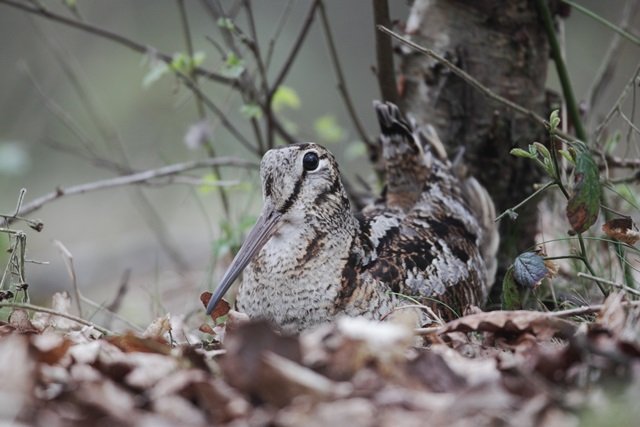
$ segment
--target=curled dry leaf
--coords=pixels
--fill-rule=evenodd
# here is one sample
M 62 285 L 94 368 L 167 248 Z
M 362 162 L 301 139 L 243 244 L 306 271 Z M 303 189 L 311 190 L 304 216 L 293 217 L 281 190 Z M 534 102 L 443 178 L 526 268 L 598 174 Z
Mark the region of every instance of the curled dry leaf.
M 34 314 L 32 322 L 35 327 L 42 330 L 46 328 L 52 328 L 58 330 L 65 331 L 76 330 L 82 328 L 82 326 L 72 320 L 62 317 L 47 313 L 39 312 Z M 58 312 L 66 314 L 71 314 L 71 296 L 66 292 L 58 292 L 53 295 L 51 308 Z
M 211 314 L 211 318 L 215 321 L 220 317 L 227 315 L 231 307 L 229 303 L 223 298 L 218 303 L 214 308 Z M 206 291 L 201 293 L 200 299 L 205 308 L 208 304 L 212 296 L 211 292 Z
M 170 354 L 171 348 L 165 340 L 162 337 L 148 338 L 139 337 L 131 332 L 127 332 L 126 334 L 118 336 L 110 336 L 105 338 L 106 341 L 115 346 L 124 352 L 128 353 L 133 352 L 140 352 L 166 354 Z
M 452 332 L 467 332 L 474 331 L 498 333 L 513 334 L 531 333 L 541 338 L 550 338 L 557 335 L 566 338 L 573 336 L 577 328 L 575 323 L 553 316 L 548 313 L 538 312 L 523 310 L 517 310 L 513 311 L 497 311 L 474 314 L 449 322 L 441 329 L 440 334 L 444 334 Z
M 625 218 L 618 218 L 610 220 L 604 223 L 602 227 L 603 232 L 609 237 L 634 246 L 640 239 L 640 233 L 635 226 L 631 218 L 627 217 Z
M 143 333 L 142 336 L 146 338 L 161 338 L 172 330 L 171 323 L 171 317 L 168 312 L 166 315 L 158 318 L 153 321 L 146 329 Z

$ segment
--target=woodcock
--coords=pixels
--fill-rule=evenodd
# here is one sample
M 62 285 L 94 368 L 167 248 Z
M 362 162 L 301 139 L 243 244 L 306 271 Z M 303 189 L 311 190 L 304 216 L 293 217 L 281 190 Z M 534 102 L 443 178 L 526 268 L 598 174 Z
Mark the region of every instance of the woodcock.
M 494 275 L 497 236 L 493 220 L 493 205 L 485 190 L 472 178 L 460 177 L 459 168 L 448 160 L 440 142 L 428 127 L 418 128 L 402 117 L 394 104 L 375 102 L 375 106 L 381 130 L 379 139 L 386 175 L 385 187 L 379 199 L 359 213 L 352 212 L 334 155 L 316 143 L 300 143 L 270 150 L 263 157 L 260 166 L 264 204 L 261 215 L 228 269 L 206 308 L 209 314 L 244 269 L 244 277 L 238 292 L 236 308 L 250 317 L 268 319 L 283 331 L 294 332 L 327 322 L 341 315 L 383 319 L 407 305 L 416 306 L 416 301 L 431 308 L 432 312 L 446 319 L 459 315 L 466 306 L 484 304 Z

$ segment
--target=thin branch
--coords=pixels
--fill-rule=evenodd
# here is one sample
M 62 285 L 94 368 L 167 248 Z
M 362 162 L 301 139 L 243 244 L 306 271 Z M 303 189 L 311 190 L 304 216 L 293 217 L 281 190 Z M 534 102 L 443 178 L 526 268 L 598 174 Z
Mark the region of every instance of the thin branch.
M 187 52 L 191 62 L 194 56 L 194 51 L 190 28 L 186 8 L 183 0 L 177 0 Z M 225 216 L 229 217 L 229 201 L 225 189 L 219 186 L 218 192 L 222 205 Z M 201 96 L 196 96 L 195 99 L 199 119 L 202 121 L 207 119 L 205 111 L 203 97 Z M 204 145 L 209 157 L 216 157 L 216 153 L 215 148 L 209 138 L 205 136 L 204 141 Z M 190 66 L 190 75 L 188 77 L 194 89 L 201 93 L 197 75 Z M 217 177 L 222 178 L 220 170 L 217 166 L 213 166 L 212 171 Z
M 377 26 L 378 30 L 389 35 L 404 44 L 419 52 L 432 58 L 444 65 L 464 81 L 487 97 L 503 105 L 516 112 L 528 117 L 548 129 L 549 127 L 549 122 L 536 113 L 497 94 L 485 86 L 476 79 L 458 67 L 450 61 L 430 49 L 421 46 L 402 36 L 383 26 Z M 558 132 L 558 134 L 570 140 L 575 138 L 563 133 Z
M 270 38 L 267 52 L 265 60 L 265 66 L 267 70 L 270 66 L 275 46 L 276 41 L 278 40 L 286 22 L 288 20 L 292 7 L 294 0 L 289 0 L 282 13 L 279 19 L 273 36 Z
M 311 27 L 315 14 L 316 10 L 321 4 L 321 0 L 314 0 L 310 8 L 302 25 L 300 32 L 297 37 L 295 43 L 276 78 L 272 85 L 270 94 L 269 95 L 269 101 L 277 89 L 282 83 L 286 77 L 292 65 L 295 60 L 304 41 Z
M 30 304 L 26 303 L 8 302 L 0 302 L 0 308 L 4 307 L 17 308 L 33 311 L 45 313 L 64 318 L 75 322 L 79 324 L 94 328 L 95 329 L 104 335 L 114 335 L 112 331 L 86 320 L 66 313 L 43 307 L 37 306 Z
M 553 19 L 546 0 L 536 0 L 536 5 L 548 38 L 550 43 L 551 55 L 555 63 L 557 72 L 562 88 L 569 116 L 573 123 L 577 137 L 583 141 L 587 141 L 587 133 L 583 126 L 578 107 L 573 91 L 569 76 L 555 32 Z
M 399 99 L 398 90 L 395 77 L 395 73 L 393 49 L 391 39 L 385 36 L 378 31 L 374 31 L 375 33 L 377 66 L 376 73 L 381 95 L 384 100 L 397 104 Z M 380 25 L 389 28 L 391 27 L 388 0 L 372 0 L 375 26 Z
M 615 287 L 623 290 L 637 296 L 640 296 L 640 291 L 619 283 L 595 276 L 581 272 L 577 272 L 577 276 L 598 282 L 601 282 Z
M 357 114 L 347 88 L 345 80 L 330 26 L 325 7 L 322 1 L 319 3 L 321 20 L 329 51 L 330 56 L 338 82 L 338 90 L 342 97 L 350 117 L 358 133 L 360 138 L 366 145 L 370 147 L 374 146 L 367 133 Z
M 599 15 L 582 6 L 581 5 L 569 0 L 561 0 L 565 3 L 568 4 L 577 10 L 592 18 L 597 21 L 606 26 L 628 40 L 637 45 L 640 46 L 640 38 L 632 34 L 607 20 L 603 18 Z
M 152 180 L 177 174 L 190 170 L 215 166 L 227 166 L 251 168 L 256 168 L 259 166 L 252 162 L 232 157 L 220 157 L 187 162 L 169 165 L 159 168 L 136 173 L 78 185 L 65 188 L 59 188 L 55 191 L 40 197 L 24 205 L 20 211 L 20 215 L 27 215 L 39 209 L 46 204 L 61 197 L 73 195 L 110 188 L 147 182 Z M 12 222 L 12 217 L 4 221 Z
M 0 4 L 5 4 L 11 7 L 30 13 L 70 26 L 115 42 L 124 46 L 134 51 L 145 54 L 152 53 L 159 59 L 169 65 L 172 61 L 171 56 L 158 51 L 152 47 L 137 42 L 121 35 L 105 29 L 60 15 L 50 11 L 42 6 L 30 6 L 25 3 L 12 0 L 0 0 Z M 216 82 L 232 86 L 237 84 L 236 79 L 229 78 L 199 67 L 194 67 L 194 71 L 197 75 L 205 77 Z
M 536 312 L 551 318 L 565 318 L 581 316 L 593 314 L 600 312 L 605 306 L 605 304 L 597 304 L 593 305 L 585 306 L 575 308 L 550 312 Z M 422 328 L 418 328 L 414 329 L 414 333 L 418 335 L 427 335 L 448 333 L 447 332 L 448 323 L 442 326 Z M 640 306 L 640 301 L 624 301 L 620 303 L 624 307 L 635 307 Z M 461 319 L 457 319 L 454 321 L 458 321 Z
M 503 212 L 497 217 L 495 218 L 494 222 L 498 221 L 507 215 L 511 216 L 516 210 L 541 193 L 547 189 L 558 184 L 554 181 L 550 181 L 541 187 L 533 193 L 527 197 L 515 206 L 511 207 L 512 208 L 507 209 Z
M 612 82 L 611 76 L 614 72 L 616 62 L 620 59 L 619 54 L 621 48 L 623 39 L 617 32 L 613 37 L 590 86 L 585 97 L 589 111 L 593 111 L 593 107 L 598 101 L 602 95 L 606 86 Z M 640 2 L 633 0 L 627 0 L 621 15 L 621 20 L 618 26 L 623 29 L 628 28 L 630 19 L 635 16 L 640 6 Z
M 619 112 L 623 101 L 626 97 L 630 89 L 634 87 L 636 80 L 640 74 L 640 63 L 638 63 L 635 70 L 625 86 L 624 89 L 618 97 L 610 110 L 605 117 L 605 118 L 597 127 L 595 132 L 596 136 L 595 140 L 599 141 L 602 133 L 607 125 L 610 121 L 616 112 Z

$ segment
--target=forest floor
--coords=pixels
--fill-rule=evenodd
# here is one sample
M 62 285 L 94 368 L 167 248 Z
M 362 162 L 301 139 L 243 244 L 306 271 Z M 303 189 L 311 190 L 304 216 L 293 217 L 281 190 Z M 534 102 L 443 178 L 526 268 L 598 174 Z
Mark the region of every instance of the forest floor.
M 637 329 L 640 307 L 625 300 L 622 294 L 612 294 L 602 306 L 556 312 L 512 311 L 476 312 L 444 325 L 415 331 L 401 325 L 348 318 L 297 336 L 280 336 L 264 323 L 242 323 L 232 328 L 203 326 L 205 341 L 179 343 L 174 340 L 179 334 L 168 317 L 156 320 L 144 334 L 104 335 L 91 326 L 80 327 L 71 320 L 40 312 L 31 317 L 23 309 L 15 309 L 9 321 L 0 325 L 0 417 L 12 425 L 81 426 L 91 425 L 154 426 L 256 425 L 295 426 L 517 426 L 637 425 L 640 413 L 640 345 Z

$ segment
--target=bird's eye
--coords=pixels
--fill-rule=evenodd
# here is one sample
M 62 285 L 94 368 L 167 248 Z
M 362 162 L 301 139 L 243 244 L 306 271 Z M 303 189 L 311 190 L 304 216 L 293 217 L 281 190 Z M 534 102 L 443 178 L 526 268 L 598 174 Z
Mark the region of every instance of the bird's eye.
M 319 158 L 317 153 L 312 151 L 310 151 L 305 154 L 303 158 L 303 168 L 307 171 L 311 171 L 316 170 L 319 164 Z

